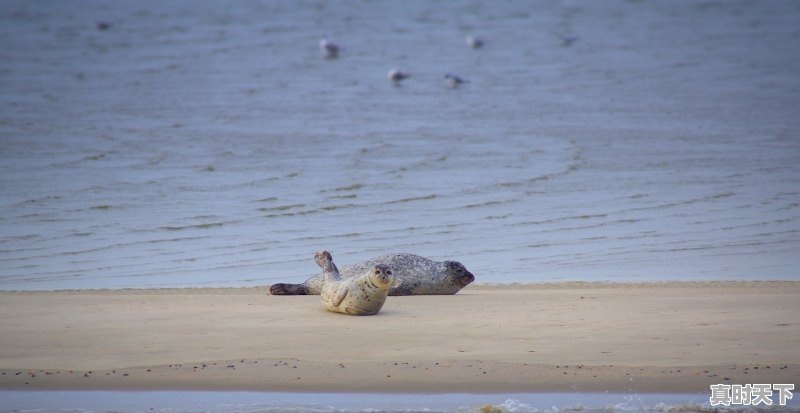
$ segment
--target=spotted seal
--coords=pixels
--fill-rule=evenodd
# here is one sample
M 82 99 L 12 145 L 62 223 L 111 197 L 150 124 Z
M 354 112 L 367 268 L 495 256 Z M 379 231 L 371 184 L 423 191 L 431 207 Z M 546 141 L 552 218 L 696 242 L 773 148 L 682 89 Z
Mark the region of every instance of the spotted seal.
M 461 263 L 454 261 L 435 261 L 417 255 L 405 253 L 399 253 L 380 256 L 353 265 L 342 270 L 339 274 L 344 278 L 348 278 L 361 275 L 380 264 L 387 265 L 393 272 L 393 280 L 389 291 L 389 295 L 397 296 L 402 295 L 450 295 L 455 294 L 474 280 L 474 276 Z M 311 277 L 301 284 L 273 284 L 269 290 L 272 295 L 316 295 L 320 294 L 324 285 L 324 274 L 320 274 Z
M 328 311 L 344 313 L 350 315 L 372 315 L 377 314 L 384 304 L 386 300 L 391 282 L 392 271 L 386 264 L 378 264 L 361 276 L 356 276 L 348 278 L 342 278 L 328 251 L 322 251 L 315 254 L 315 260 L 323 271 L 324 283 L 321 293 L 321 298 Z

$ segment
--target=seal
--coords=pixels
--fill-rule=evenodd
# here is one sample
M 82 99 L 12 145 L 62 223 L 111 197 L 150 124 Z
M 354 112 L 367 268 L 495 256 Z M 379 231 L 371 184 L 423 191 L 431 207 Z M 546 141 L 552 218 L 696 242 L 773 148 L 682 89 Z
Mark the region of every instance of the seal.
M 378 313 L 385 303 L 391 282 L 392 271 L 387 265 L 377 264 L 363 275 L 349 278 L 342 278 L 332 260 L 331 254 L 327 251 L 322 251 L 315 254 L 315 261 L 323 269 L 324 283 L 321 293 L 322 301 L 328 311 L 342 313 L 350 315 L 374 315 Z
M 392 296 L 411 295 L 450 295 L 455 294 L 474 280 L 474 275 L 470 272 L 460 263 L 456 261 L 436 261 L 413 254 L 401 253 L 380 256 L 353 265 L 343 269 L 340 274 L 343 279 L 362 275 L 376 266 L 382 264 L 388 266 L 393 271 L 393 278 L 388 294 Z M 312 276 L 301 284 L 273 284 L 269 290 L 272 295 L 319 295 L 325 283 L 325 273 Z

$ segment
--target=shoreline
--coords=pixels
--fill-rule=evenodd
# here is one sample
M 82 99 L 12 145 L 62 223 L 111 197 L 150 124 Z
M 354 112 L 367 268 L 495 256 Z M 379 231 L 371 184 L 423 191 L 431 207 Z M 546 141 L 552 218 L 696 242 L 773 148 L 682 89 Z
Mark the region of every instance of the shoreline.
M 509 411 L 523 413 L 530 412 L 553 411 L 553 406 L 559 406 L 567 411 L 609 411 L 611 406 L 620 411 L 652 411 L 666 411 L 665 406 L 670 406 L 676 411 L 695 411 L 697 407 L 707 405 L 707 395 L 689 394 L 639 394 L 601 393 L 586 394 L 564 393 L 517 393 L 471 394 L 464 393 L 432 394 L 342 393 L 307 393 L 215 392 L 116 392 L 112 391 L 100 392 L 83 391 L 67 392 L 6 392 L 0 391 L 6 407 L 13 410 L 58 409 L 65 405 L 76 406 L 89 411 L 145 411 L 184 412 L 229 411 L 231 406 L 237 406 L 236 413 L 273 411 L 282 408 L 297 412 L 322 413 L 378 411 L 391 412 L 429 411 L 442 412 L 498 412 Z
M 574 392 L 703 393 L 716 383 L 800 383 L 800 361 L 795 350 L 800 338 L 796 315 L 800 307 L 800 281 L 712 281 L 708 282 L 503 284 L 469 286 L 455 296 L 390 297 L 380 315 L 369 317 L 353 317 L 325 312 L 317 296 L 278 297 L 265 294 L 267 287 L 0 292 L 0 332 L 0 390 L 174 390 L 402 393 L 457 393 Z
M 525 289 L 565 289 L 588 288 L 644 288 L 649 287 L 680 288 L 690 286 L 712 286 L 720 288 L 729 287 L 741 287 L 749 284 L 758 285 L 778 285 L 782 284 L 791 285 L 796 284 L 800 285 L 800 281 L 788 279 L 753 279 L 731 280 L 710 280 L 662 280 L 640 281 L 616 281 L 612 280 L 592 281 L 573 280 L 563 281 L 521 282 L 473 282 L 464 289 L 520 288 Z M 147 294 L 193 292 L 201 294 L 237 294 L 247 292 L 253 292 L 260 293 L 269 289 L 269 284 L 250 286 L 184 286 L 150 287 L 89 288 L 55 289 L 0 289 L 0 295 L 9 294 L 28 294 L 77 293 L 98 293 L 102 294 L 113 293 L 143 292 Z

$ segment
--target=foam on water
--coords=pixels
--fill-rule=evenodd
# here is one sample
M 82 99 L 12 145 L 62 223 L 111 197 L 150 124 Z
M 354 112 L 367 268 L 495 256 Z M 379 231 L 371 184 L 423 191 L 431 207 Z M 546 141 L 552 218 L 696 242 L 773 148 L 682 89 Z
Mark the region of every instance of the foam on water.
M 79 3 L 16 2 L 0 7 L 0 289 L 98 288 L 268 284 L 300 281 L 316 271 L 312 252 L 329 248 L 341 266 L 389 252 L 409 252 L 434 258 L 461 260 L 482 282 L 695 280 L 700 279 L 797 279 L 800 244 L 800 147 L 797 139 L 800 59 L 796 46 L 799 10 L 793 2 L 699 4 L 667 1 L 645 5 L 627 2 L 472 3 L 382 2 L 351 5 L 295 1 L 253 2 L 232 6 L 211 2 L 108 2 L 86 0 Z M 321 59 L 316 45 L 323 34 L 344 46 L 338 60 Z M 396 88 L 384 78 L 389 67 L 402 67 L 415 75 Z M 441 76 L 453 70 L 471 81 L 459 89 L 443 88 Z M 463 45 L 466 34 L 480 34 L 488 43 L 477 51 Z M 558 39 L 573 34 L 579 38 L 567 48 Z M 96 21 L 112 22 L 108 30 L 97 30 Z

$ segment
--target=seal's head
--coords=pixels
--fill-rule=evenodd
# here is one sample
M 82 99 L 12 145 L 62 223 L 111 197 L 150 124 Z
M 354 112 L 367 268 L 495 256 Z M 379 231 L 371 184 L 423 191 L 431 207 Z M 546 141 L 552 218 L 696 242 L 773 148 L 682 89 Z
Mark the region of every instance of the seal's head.
M 474 281 L 475 278 L 473 274 L 466 269 L 462 264 L 456 261 L 445 261 L 444 263 L 446 268 L 447 276 L 456 284 L 463 288 L 469 284 Z
M 392 280 L 392 272 L 389 266 L 384 264 L 378 264 L 373 267 L 369 274 L 370 281 L 377 287 L 387 287 L 391 284 Z

